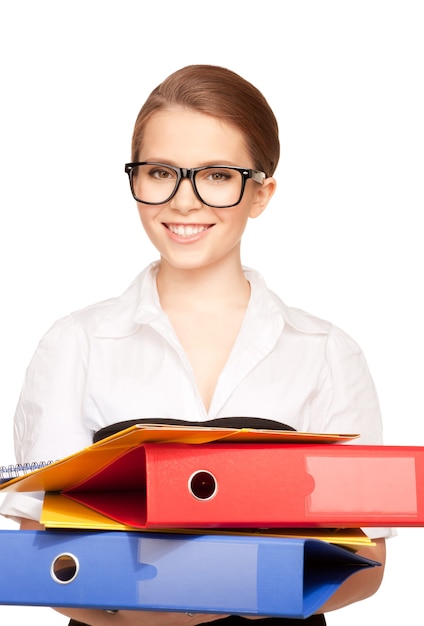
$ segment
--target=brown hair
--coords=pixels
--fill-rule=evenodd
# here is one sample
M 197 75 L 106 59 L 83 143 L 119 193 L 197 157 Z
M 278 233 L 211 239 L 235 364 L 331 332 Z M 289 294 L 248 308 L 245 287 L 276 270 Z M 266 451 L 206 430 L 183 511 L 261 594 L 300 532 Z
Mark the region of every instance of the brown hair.
M 145 102 L 139 113 L 135 124 L 132 141 L 132 161 L 138 161 L 145 125 L 154 113 L 172 106 L 182 106 L 218 118 L 240 130 L 244 136 L 256 169 L 264 171 L 267 176 L 272 176 L 278 163 L 280 150 L 277 121 L 273 112 L 262 93 L 253 85 L 232 71 L 222 67 L 211 65 L 190 65 L 176 71 L 155 88 Z

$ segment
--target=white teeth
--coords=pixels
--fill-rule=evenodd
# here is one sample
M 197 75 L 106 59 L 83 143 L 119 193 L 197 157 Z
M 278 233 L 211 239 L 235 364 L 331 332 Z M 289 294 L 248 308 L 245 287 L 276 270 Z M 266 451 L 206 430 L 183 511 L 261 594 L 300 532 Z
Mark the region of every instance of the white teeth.
M 207 226 L 201 225 L 192 225 L 172 224 L 168 224 L 168 229 L 179 236 L 185 237 L 189 237 L 200 233 L 207 229 Z

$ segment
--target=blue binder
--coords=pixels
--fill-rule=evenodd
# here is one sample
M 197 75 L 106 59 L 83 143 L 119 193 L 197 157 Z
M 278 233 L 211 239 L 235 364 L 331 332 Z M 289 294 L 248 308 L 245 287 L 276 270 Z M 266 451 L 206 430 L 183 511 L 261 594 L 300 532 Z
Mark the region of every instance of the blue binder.
M 315 539 L 256 536 L 128 532 L 54 531 L 0 531 L 0 553 L 3 561 L 0 570 L 0 604 L 40 606 L 56 606 L 175 611 L 291 617 L 303 619 L 316 612 L 347 578 L 359 570 L 379 565 L 344 548 Z

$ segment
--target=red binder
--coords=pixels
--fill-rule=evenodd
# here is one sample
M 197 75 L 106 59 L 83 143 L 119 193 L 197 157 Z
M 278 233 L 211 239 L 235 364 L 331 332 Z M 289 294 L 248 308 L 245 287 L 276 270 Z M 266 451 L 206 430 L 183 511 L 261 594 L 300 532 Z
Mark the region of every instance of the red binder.
M 122 524 L 141 529 L 182 528 L 333 527 L 383 526 L 424 526 L 424 447 L 340 445 L 229 444 L 215 443 L 196 445 L 184 444 L 148 443 L 131 449 L 85 479 L 61 492 L 61 500 L 70 499 Z

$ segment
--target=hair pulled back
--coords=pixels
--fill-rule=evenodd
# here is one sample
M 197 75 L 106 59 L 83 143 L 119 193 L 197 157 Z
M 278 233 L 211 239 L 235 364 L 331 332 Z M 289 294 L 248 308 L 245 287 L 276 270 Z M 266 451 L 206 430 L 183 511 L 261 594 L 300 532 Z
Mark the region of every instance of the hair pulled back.
M 240 130 L 245 138 L 247 147 L 252 157 L 255 168 L 265 172 L 267 177 L 272 176 L 278 163 L 280 150 L 277 119 L 262 93 L 253 85 L 234 72 L 225 68 L 213 65 L 190 65 L 178 70 L 172 74 L 153 90 L 141 109 L 136 120 L 132 141 L 132 161 L 138 160 L 146 124 L 153 114 L 172 106 L 180 106 L 218 118 Z

